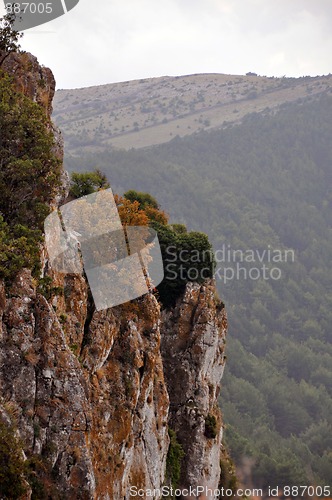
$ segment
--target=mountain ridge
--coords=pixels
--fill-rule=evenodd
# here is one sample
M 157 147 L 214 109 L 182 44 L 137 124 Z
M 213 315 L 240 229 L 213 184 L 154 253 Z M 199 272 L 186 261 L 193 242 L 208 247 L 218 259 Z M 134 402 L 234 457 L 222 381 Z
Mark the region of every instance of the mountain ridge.
M 62 129 L 66 142 L 68 153 L 75 154 L 81 151 L 92 152 L 108 148 L 127 149 L 148 147 L 167 142 L 176 136 L 183 137 L 204 130 L 224 128 L 230 125 L 240 123 L 243 117 L 252 112 L 274 112 L 286 103 L 332 91 L 332 75 L 294 78 L 258 76 L 254 74 L 240 75 L 231 75 L 214 73 L 202 74 L 197 73 L 183 76 L 165 76 L 121 82 L 70 90 L 57 90 L 55 96 L 53 118 L 56 124 Z

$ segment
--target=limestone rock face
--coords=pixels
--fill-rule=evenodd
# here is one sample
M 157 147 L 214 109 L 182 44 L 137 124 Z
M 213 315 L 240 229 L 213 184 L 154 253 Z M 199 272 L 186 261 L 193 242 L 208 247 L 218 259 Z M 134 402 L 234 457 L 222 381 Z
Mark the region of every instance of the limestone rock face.
M 146 489 L 160 488 L 165 481 L 166 459 L 169 444 L 168 425 L 174 430 L 186 454 L 182 464 L 181 487 L 204 485 L 217 489 L 219 480 L 222 425 L 217 399 L 224 362 L 223 354 L 226 328 L 226 316 L 221 303 L 215 297 L 214 284 L 188 284 L 184 295 L 173 310 L 161 312 L 154 295 L 147 295 L 131 303 L 104 311 L 93 311 L 84 277 L 62 276 L 63 296 L 47 300 L 39 294 L 29 271 L 23 270 L 7 292 L 2 283 L 0 289 L 0 387 L 1 401 L 10 401 L 16 408 L 15 419 L 26 457 L 42 457 L 45 470 L 40 480 L 52 498 L 113 499 L 130 499 L 130 485 Z M 213 416 L 216 420 L 216 428 L 211 430 L 207 419 Z
M 132 302 L 99 312 L 95 310 L 85 275 L 64 275 L 53 272 L 48 268 L 46 249 L 41 249 L 42 276 L 52 278 L 52 283 L 41 287 L 28 270 L 22 270 L 10 285 L 0 282 L 0 421 L 14 426 L 22 444 L 23 458 L 40 465 L 34 470 L 35 486 L 27 485 L 26 500 L 30 498 L 36 485 L 45 492 L 42 498 L 63 499 L 130 500 L 130 486 L 145 489 L 158 489 L 169 480 L 166 476 L 166 461 L 169 445 L 168 427 L 174 429 L 185 453 L 181 469 L 181 486 L 205 485 L 217 488 L 219 479 L 222 430 L 221 416 L 217 406 L 219 383 L 223 372 L 226 317 L 222 303 L 217 299 L 213 281 L 202 285 L 190 283 L 172 310 L 162 311 L 154 295 L 148 294 Z M 29 54 L 0 54 L 0 68 L 12 74 L 18 90 L 43 107 L 49 117 L 55 85 L 51 71 L 38 65 L 37 59 Z M 63 172 L 63 188 L 54 201 L 54 207 L 64 201 L 68 193 L 68 176 Z M 62 156 L 61 136 L 54 129 L 58 158 Z
M 156 299 L 150 294 L 135 303 L 95 313 L 88 319 L 86 284 L 82 278 L 64 278 L 65 298 L 54 306 L 38 293 L 29 271 L 21 271 L 5 297 L 3 283 L 1 287 L 0 392 L 2 401 L 12 401 L 17 409 L 17 425 L 26 456 L 41 456 L 47 469 L 44 477 L 40 478 L 52 499 L 61 493 L 66 499 L 129 498 L 130 485 L 146 488 L 160 488 L 164 479 L 168 440 L 167 423 L 169 400 L 165 385 L 160 349 L 160 310 Z
M 94 466 L 97 485 L 97 498 L 129 498 L 129 486 L 134 485 L 145 488 L 159 488 L 163 481 L 168 444 L 167 422 L 169 401 L 165 385 L 160 352 L 160 330 L 159 326 L 160 312 L 158 303 L 152 295 L 146 295 L 141 300 L 108 310 L 93 313 L 89 328 L 88 336 L 85 340 L 81 353 L 81 362 L 89 388 L 91 405 L 95 410 L 93 414 L 93 426 L 91 434 L 91 455 Z
M 45 111 L 49 119 L 52 112 L 52 103 L 55 91 L 55 80 L 52 71 L 48 68 L 40 66 L 36 57 L 29 53 L 18 53 L 14 52 L 6 53 L 0 50 L 0 69 L 1 69 L 12 76 L 17 90 L 22 93 L 41 106 Z
M 208 282 L 202 285 L 195 283 L 188 283 L 184 296 L 179 299 L 174 309 L 162 313 L 162 354 L 167 387 L 170 397 L 170 406 L 169 425 L 176 433 L 178 440 L 184 449 L 185 455 L 183 462 L 179 487 L 185 488 L 203 486 L 214 490 L 218 488 L 220 477 L 220 456 L 222 433 L 222 417 L 217 403 L 224 366 L 224 351 L 227 326 L 227 319 L 224 305 L 216 296 L 214 282 Z
M 91 407 L 88 398 L 88 389 L 78 361 L 67 345 L 62 327 L 53 309 L 44 297 L 36 293 L 35 285 L 29 271 L 24 271 L 19 274 L 2 303 L 1 314 L 2 318 L 0 352 L 0 391 L 2 400 L 14 403 L 17 409 L 17 425 L 26 455 L 43 457 L 48 487 L 56 499 L 60 491 L 68 498 L 93 498 L 95 490 L 94 472 L 87 439 L 92 420 Z M 81 492 L 76 496 L 78 487 Z

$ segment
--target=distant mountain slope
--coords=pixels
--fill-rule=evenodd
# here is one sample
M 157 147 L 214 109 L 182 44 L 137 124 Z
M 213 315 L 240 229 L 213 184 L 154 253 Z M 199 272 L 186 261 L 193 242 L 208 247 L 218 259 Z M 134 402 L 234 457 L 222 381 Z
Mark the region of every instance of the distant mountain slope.
M 237 465 L 241 466 L 243 458 L 252 466 L 252 485 L 332 484 L 332 330 L 332 274 L 331 267 L 332 245 L 332 95 L 326 93 L 316 97 L 308 96 L 301 104 L 289 103 L 275 114 L 254 113 L 246 117 L 240 125 L 222 130 L 206 131 L 151 148 L 127 151 L 105 150 L 99 153 L 71 156 L 67 154 L 66 163 L 71 170 L 87 170 L 97 166 L 106 172 L 113 188 L 117 191 L 132 189 L 147 191 L 156 196 L 173 221 L 186 223 L 190 229 L 207 232 L 216 249 L 257 250 L 262 254 L 269 249 L 294 250 L 294 262 L 269 262 L 268 258 L 240 264 L 245 268 L 279 267 L 283 273 L 279 280 L 265 279 L 255 271 L 253 279 L 241 277 L 225 281 L 225 267 L 236 269 L 236 262 L 229 258 L 217 265 L 221 267 L 219 290 L 226 301 L 229 317 L 228 360 L 222 392 L 222 408 L 227 425 L 226 436 Z
M 167 142 L 176 136 L 183 137 L 202 130 L 224 127 L 228 123 L 238 123 L 248 113 L 277 108 L 284 104 L 309 95 L 320 94 L 332 89 L 332 76 L 293 78 L 272 78 L 256 76 L 239 76 L 219 74 L 197 74 L 185 76 L 153 78 L 72 90 L 58 90 L 55 97 L 53 118 L 64 134 L 68 151 L 73 154 L 83 151 L 97 151 L 110 146 L 123 149 L 140 148 Z

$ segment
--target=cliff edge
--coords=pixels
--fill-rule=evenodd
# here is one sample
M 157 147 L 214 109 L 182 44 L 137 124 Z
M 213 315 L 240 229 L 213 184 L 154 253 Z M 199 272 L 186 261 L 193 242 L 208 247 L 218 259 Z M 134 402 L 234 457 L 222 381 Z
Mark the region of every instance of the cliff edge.
M 21 269 L 13 279 L 0 281 L 0 446 L 5 448 L 6 439 L 13 439 L 19 449 L 16 459 L 21 491 L 5 498 L 95 499 L 126 500 L 133 497 L 139 489 L 145 490 L 144 498 L 162 498 L 158 491 L 164 485 L 182 488 L 201 485 L 215 490 L 220 483 L 222 448 L 222 418 L 217 403 L 224 363 L 224 351 L 227 322 L 224 306 L 217 297 L 214 282 L 210 280 L 203 284 L 188 283 L 184 292 L 171 309 L 163 310 L 153 294 L 148 294 L 129 303 L 99 312 L 94 309 L 85 275 L 59 274 L 48 270 L 46 250 L 41 245 L 40 260 L 42 286 L 28 268 Z M 12 76 L 16 90 L 41 106 L 49 119 L 55 87 L 53 75 L 49 69 L 40 67 L 36 59 L 28 53 L 14 53 L 7 56 L 0 54 L 1 69 Z M 55 136 L 54 146 L 57 157 L 61 159 L 62 151 L 61 136 L 49 125 Z M 54 200 L 53 207 L 61 200 L 67 184 L 63 182 Z M 146 490 L 157 490 L 153 496 L 149 496 Z M 174 446 L 180 453 L 174 455 Z M 62 171 L 62 180 L 67 179 Z

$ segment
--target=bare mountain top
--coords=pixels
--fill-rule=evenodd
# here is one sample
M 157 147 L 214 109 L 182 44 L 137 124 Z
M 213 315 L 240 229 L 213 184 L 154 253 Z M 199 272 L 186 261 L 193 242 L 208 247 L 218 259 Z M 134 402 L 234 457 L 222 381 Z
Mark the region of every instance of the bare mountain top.
M 74 154 L 83 149 L 90 152 L 111 147 L 129 149 L 133 147 L 140 148 L 167 142 L 177 135 L 182 137 L 205 129 L 225 127 L 227 124 L 239 122 L 248 113 L 275 109 L 286 103 L 325 92 L 332 92 L 332 75 L 317 77 L 287 78 L 262 77 L 251 74 L 244 76 L 217 74 L 196 74 L 184 76 L 144 79 L 71 90 L 58 90 L 55 94 L 53 119 L 65 135 L 67 152 Z

